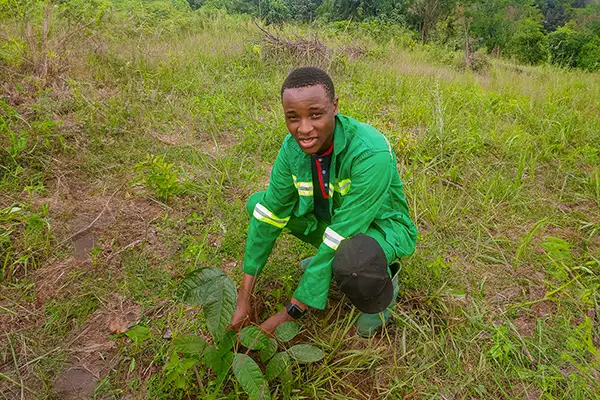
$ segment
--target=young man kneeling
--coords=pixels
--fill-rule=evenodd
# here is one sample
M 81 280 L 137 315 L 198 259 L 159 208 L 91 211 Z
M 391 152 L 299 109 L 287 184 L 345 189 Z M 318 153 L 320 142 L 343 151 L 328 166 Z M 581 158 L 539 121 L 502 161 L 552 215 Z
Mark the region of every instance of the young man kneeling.
M 398 259 L 414 252 L 418 232 L 410 218 L 401 180 L 396 168 L 396 157 L 388 141 L 379 131 L 368 125 L 338 114 L 338 102 L 332 81 L 327 73 L 317 68 L 307 67 L 293 70 L 282 84 L 281 95 L 287 127 L 290 133 L 285 139 L 273 166 L 267 191 L 252 194 L 246 206 L 251 217 L 243 266 L 244 275 L 239 292 L 237 307 L 229 328 L 239 329 L 249 322 L 251 311 L 251 294 L 256 278 L 264 266 L 281 231 L 286 228 L 296 237 L 315 246 L 316 255 L 300 262 L 304 271 L 299 284 L 286 308 L 260 324 L 264 331 L 273 332 L 280 323 L 300 318 L 309 307 L 324 309 L 332 276 L 340 289 L 362 313 L 356 323 L 360 336 L 370 336 L 387 321 L 398 291 L 397 279 L 400 266 Z

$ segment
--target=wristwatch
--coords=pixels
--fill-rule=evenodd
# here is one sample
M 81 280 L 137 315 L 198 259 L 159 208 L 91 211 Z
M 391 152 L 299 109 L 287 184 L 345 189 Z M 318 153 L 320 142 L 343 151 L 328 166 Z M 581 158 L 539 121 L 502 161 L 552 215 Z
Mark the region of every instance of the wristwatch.
M 290 315 L 293 319 L 297 319 L 301 318 L 304 314 L 306 310 L 302 310 L 299 306 L 290 302 L 286 302 L 286 308 L 288 315 Z

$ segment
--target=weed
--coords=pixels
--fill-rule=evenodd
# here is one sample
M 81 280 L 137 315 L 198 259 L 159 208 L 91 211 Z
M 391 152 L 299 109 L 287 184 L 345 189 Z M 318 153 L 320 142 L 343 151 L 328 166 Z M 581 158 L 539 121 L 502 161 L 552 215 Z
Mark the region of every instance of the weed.
M 183 193 L 184 189 L 183 184 L 180 180 L 178 171 L 175 167 L 175 164 L 166 162 L 164 156 L 151 155 L 147 155 L 145 161 L 137 164 L 136 168 L 142 175 L 142 179 L 146 187 L 153 191 L 158 198 L 164 201 L 168 201 L 172 196 Z

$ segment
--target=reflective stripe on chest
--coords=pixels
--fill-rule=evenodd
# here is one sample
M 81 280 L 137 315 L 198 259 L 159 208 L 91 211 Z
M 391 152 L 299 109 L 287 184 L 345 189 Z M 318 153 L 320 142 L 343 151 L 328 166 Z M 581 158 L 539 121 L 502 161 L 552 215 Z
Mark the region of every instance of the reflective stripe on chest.
M 351 185 L 351 180 L 349 179 L 340 180 L 336 179 L 336 182 L 332 185 L 329 186 L 329 197 L 333 196 L 334 192 L 338 192 L 343 196 L 349 192 Z M 299 196 L 313 196 L 313 190 L 314 190 L 312 182 L 305 182 L 299 181 L 295 175 L 292 175 L 293 180 L 294 184 L 298 191 Z

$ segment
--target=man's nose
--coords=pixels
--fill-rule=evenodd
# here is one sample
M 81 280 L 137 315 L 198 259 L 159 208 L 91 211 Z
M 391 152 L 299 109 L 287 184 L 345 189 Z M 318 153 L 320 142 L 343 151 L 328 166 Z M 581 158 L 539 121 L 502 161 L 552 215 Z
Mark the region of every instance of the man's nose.
M 300 135 L 304 135 L 309 134 L 312 130 L 312 125 L 309 120 L 305 119 L 301 119 L 297 130 Z

